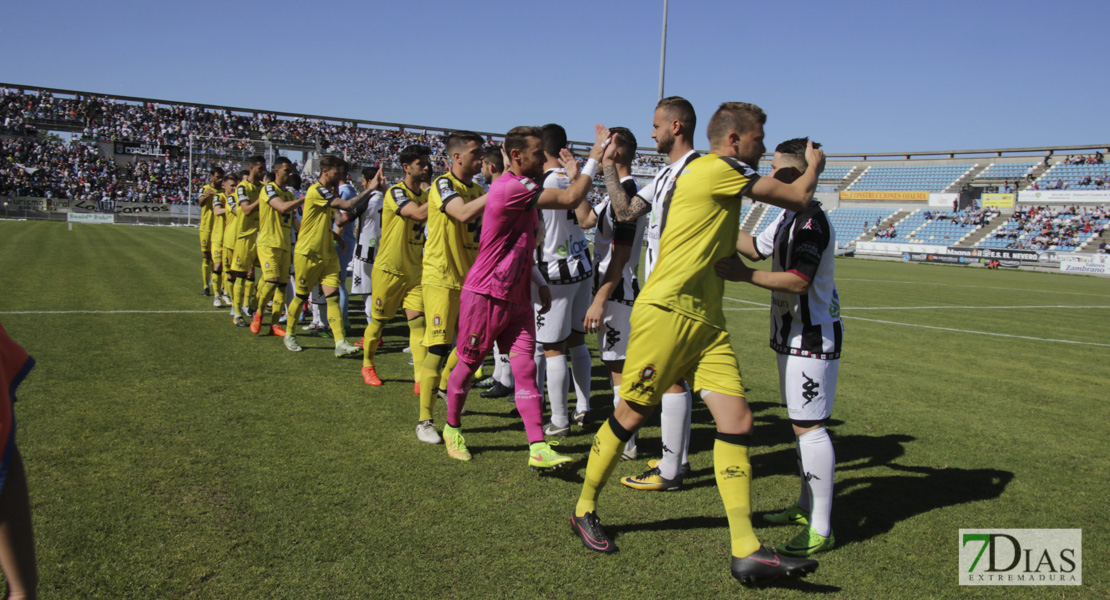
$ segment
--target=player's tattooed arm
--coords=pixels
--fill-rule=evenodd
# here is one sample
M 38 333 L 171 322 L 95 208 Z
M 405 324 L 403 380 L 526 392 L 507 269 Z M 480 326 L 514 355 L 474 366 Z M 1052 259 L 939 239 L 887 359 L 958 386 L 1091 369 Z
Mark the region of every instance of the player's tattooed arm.
M 610 164 L 603 167 L 603 180 L 617 219 L 622 222 L 631 222 L 650 212 L 651 206 L 644 199 L 637 195 L 629 198 L 622 186 L 614 165 Z

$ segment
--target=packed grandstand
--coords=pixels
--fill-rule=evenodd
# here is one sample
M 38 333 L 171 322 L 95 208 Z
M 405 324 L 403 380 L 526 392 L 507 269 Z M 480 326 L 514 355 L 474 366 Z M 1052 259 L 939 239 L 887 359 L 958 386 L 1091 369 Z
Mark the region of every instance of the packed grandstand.
M 136 213 L 190 223 L 198 189 L 213 165 L 237 169 L 248 156 L 265 153 L 290 155 L 304 171 L 311 171 L 312 158 L 331 152 L 362 163 L 396 169 L 396 158 L 402 147 L 418 142 L 430 146 L 439 165 L 443 161 L 443 140 L 450 130 L 134 98 L 2 84 L 0 91 L 0 191 L 4 215 L 62 219 L 69 211 Z M 1009 266 L 1063 262 L 1061 256 L 1073 253 L 1106 253 L 1110 206 L 1110 165 L 1105 160 L 1103 146 L 845 156 L 831 154 L 816 195 L 826 206 L 841 249 L 859 254 L 941 262 L 991 262 L 1000 258 Z M 740 228 L 757 233 L 774 221 L 778 208 L 746 204 Z M 644 182 L 665 164 L 665 157 L 643 148 L 634 162 L 634 174 Z M 764 176 L 770 171 L 768 159 L 758 168 Z M 501 135 L 488 133 L 487 139 L 494 143 Z

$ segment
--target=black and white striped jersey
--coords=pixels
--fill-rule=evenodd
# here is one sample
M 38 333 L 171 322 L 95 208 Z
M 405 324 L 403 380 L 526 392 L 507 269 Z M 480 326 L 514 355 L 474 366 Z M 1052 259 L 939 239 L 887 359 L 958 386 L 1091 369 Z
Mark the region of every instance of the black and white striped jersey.
M 354 253 L 355 258 L 364 262 L 373 263 L 376 255 L 381 233 L 381 222 L 384 196 L 379 192 L 372 192 L 367 203 L 355 217 L 357 242 Z
M 770 347 L 779 353 L 829 360 L 839 359 L 842 346 L 843 328 L 840 316 L 840 304 L 834 279 L 835 233 L 819 202 L 813 201 L 804 212 L 785 211 L 756 238 L 756 249 L 763 257 L 772 256 L 773 271 L 794 273 L 811 283 L 806 294 L 794 294 L 776 291 L 772 293 Z
M 656 174 L 651 183 L 643 188 L 636 195 L 652 206 L 645 231 L 645 238 L 647 249 L 645 258 L 644 279 L 645 285 L 653 270 L 659 254 L 659 244 L 666 219 L 666 215 L 674 189 L 675 181 L 689 162 L 701 155 L 692 149 L 675 162 L 660 169 Z
M 574 210 L 542 209 L 539 213 L 544 225 L 544 244 L 537 252 L 537 266 L 551 285 L 570 284 L 590 279 L 593 272 L 588 242 L 579 224 Z M 548 169 L 541 180 L 544 188 L 555 188 L 566 189 L 572 184 L 564 168 Z
M 596 293 L 608 269 L 612 256 L 612 247 L 616 245 L 630 246 L 631 250 L 630 257 L 623 269 L 622 278 L 608 300 L 631 306 L 639 292 L 639 284 L 636 274 L 640 258 L 646 224 L 648 218 L 646 214 L 630 224 L 617 221 L 614 210 L 607 198 L 592 208 L 598 219 L 595 230 L 594 241 L 595 266 L 593 291 Z M 635 179 L 631 176 L 622 179 L 621 184 L 629 198 L 637 194 Z

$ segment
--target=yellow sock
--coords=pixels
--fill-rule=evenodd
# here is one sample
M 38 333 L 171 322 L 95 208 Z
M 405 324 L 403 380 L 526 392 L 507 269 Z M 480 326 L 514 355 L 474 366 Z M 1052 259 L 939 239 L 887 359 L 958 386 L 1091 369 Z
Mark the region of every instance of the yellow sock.
M 275 287 L 273 295 L 273 307 L 271 317 L 271 326 L 277 326 L 281 317 L 283 316 L 283 311 L 285 303 L 285 285 L 278 283 Z M 294 324 L 290 322 L 287 326 L 291 328 Z
M 345 340 L 345 332 L 342 319 L 342 315 L 340 310 L 338 293 L 325 298 L 327 306 L 327 319 L 336 345 Z
M 295 295 L 289 305 L 288 310 L 287 328 L 286 329 L 287 333 L 292 333 L 301 309 L 305 301 L 307 301 L 307 297 L 302 297 L 298 295 Z
M 421 368 L 427 355 L 427 349 L 423 344 L 423 340 L 425 333 L 425 317 L 422 314 L 408 321 L 409 331 L 409 340 L 410 350 L 413 358 L 414 374 L 414 381 L 421 381 Z M 436 380 L 433 380 L 432 387 L 435 387 Z
M 753 531 L 751 521 L 750 490 L 751 471 L 747 446 L 718 439 L 714 442 L 714 469 L 717 486 L 723 502 L 729 524 L 733 556 L 742 558 L 759 549 L 760 544 Z
M 575 509 L 575 515 L 580 517 L 589 512 L 595 512 L 597 499 L 601 490 L 611 475 L 619 461 L 625 443 L 632 434 L 622 427 L 611 417 L 599 430 L 595 437 L 589 456 L 581 494 Z M 625 439 L 621 439 L 613 429 L 614 423 Z
M 257 313 L 260 317 L 265 314 L 266 305 L 273 294 L 278 284 L 274 282 L 267 281 L 263 281 L 260 286 L 256 305 L 257 309 Z M 278 306 L 275 301 L 274 308 L 274 313 L 278 312 Z
M 437 389 L 436 384 L 439 379 L 446 357 L 441 357 L 429 352 L 421 363 L 420 378 L 420 398 L 419 421 L 431 420 L 437 396 Z
M 204 284 L 204 289 L 210 289 L 210 281 L 212 277 L 212 264 L 211 260 L 207 259 L 202 259 L 202 276 Z
M 246 279 L 242 298 L 242 306 L 251 306 L 251 300 L 256 291 L 256 282 L 251 279 Z
M 459 360 L 456 350 L 453 348 L 448 357 L 439 379 L 439 389 L 446 390 L 448 385 L 448 379 L 453 368 L 457 365 Z M 474 381 L 477 381 L 479 377 L 476 373 Z
M 244 285 L 246 280 L 243 278 L 239 278 L 235 280 L 233 287 L 232 300 L 232 307 L 237 316 L 240 316 L 243 303 Z
M 364 357 L 363 366 L 373 366 L 377 347 L 377 340 L 381 335 L 384 323 L 371 318 L 364 331 L 363 342 L 363 351 Z

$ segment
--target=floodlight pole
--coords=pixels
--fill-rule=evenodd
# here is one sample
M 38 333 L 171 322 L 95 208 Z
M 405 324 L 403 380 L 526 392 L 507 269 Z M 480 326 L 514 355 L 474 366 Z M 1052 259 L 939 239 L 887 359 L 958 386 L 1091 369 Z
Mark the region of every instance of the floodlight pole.
M 191 216 L 192 212 L 188 203 L 188 198 L 193 198 L 193 188 L 192 190 L 194 170 L 193 169 L 193 144 L 194 134 L 190 133 L 189 136 L 189 157 L 188 166 L 187 189 L 188 196 L 186 199 L 185 209 L 187 214 L 187 225 L 191 227 Z
M 664 0 L 664 9 L 662 31 L 661 58 L 660 63 L 659 90 L 659 99 L 662 100 L 664 96 L 664 84 L 665 62 L 667 31 L 668 0 Z

